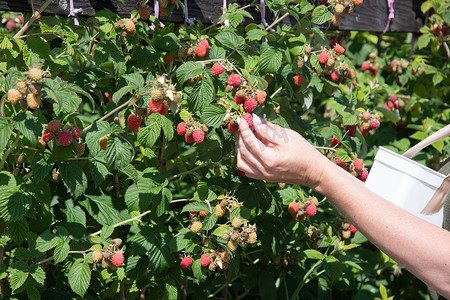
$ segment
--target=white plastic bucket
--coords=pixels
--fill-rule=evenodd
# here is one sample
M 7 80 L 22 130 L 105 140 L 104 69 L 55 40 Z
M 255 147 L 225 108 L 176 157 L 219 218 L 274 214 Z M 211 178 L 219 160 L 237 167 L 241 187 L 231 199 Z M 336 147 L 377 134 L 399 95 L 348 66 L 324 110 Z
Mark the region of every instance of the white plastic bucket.
M 380 147 L 375 157 L 374 163 L 365 182 L 365 186 L 370 190 L 387 200 L 416 216 L 442 228 L 443 214 L 442 207 L 437 213 L 430 215 L 421 214 L 422 211 L 446 177 L 445 176 L 410 159 L 382 147 Z

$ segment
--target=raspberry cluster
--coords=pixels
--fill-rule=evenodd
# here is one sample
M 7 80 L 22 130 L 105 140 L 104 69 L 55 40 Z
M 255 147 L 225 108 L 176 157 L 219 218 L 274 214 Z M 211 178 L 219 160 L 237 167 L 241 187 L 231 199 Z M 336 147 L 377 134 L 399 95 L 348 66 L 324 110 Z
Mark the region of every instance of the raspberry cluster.
M 335 13 L 332 18 L 332 24 L 335 26 L 339 26 L 341 22 L 340 18 L 340 14 L 344 13 L 349 14 L 351 14 L 354 10 L 355 6 L 360 6 L 363 2 L 363 0 L 351 0 L 353 1 L 347 0 L 335 0 L 334 3 L 334 9 Z
M 307 233 L 310 240 L 310 247 L 317 250 L 319 245 L 322 240 L 321 235 L 321 231 L 316 227 L 312 225 L 310 225 L 307 229 Z
M 311 217 L 315 216 L 317 211 L 317 207 L 319 204 L 318 200 L 314 195 L 306 200 L 297 202 L 295 201 L 291 202 L 288 206 L 288 210 L 292 217 L 296 222 L 301 222 L 306 220 L 307 216 L 307 215 Z
M 347 222 L 345 222 L 344 224 L 343 222 L 342 228 L 341 235 L 343 239 L 348 239 L 352 237 L 357 231 L 357 229 L 351 224 Z
M 183 58 L 187 58 L 187 60 L 193 60 L 197 57 L 198 57 L 202 58 L 206 56 L 208 51 L 209 51 L 210 47 L 208 40 L 204 39 L 200 39 L 196 45 L 183 44 L 179 49 L 178 52 L 178 57 Z
M 378 71 L 379 65 L 376 61 L 377 55 L 373 52 L 369 54 L 369 60 L 362 63 L 361 68 L 363 72 L 368 71 L 369 71 L 372 76 L 374 76 L 376 75 Z
M 6 23 L 6 29 L 9 30 L 15 30 L 20 28 L 24 22 L 24 19 L 22 13 L 6 13 L 2 15 L 2 22 L 3 24 Z
M 43 83 L 39 81 L 43 78 L 50 78 L 52 74 L 48 71 L 43 71 L 38 68 L 33 67 L 29 69 L 29 71 L 25 73 L 28 76 L 23 80 L 18 80 L 16 84 L 16 89 L 9 89 L 7 97 L 9 102 L 14 105 L 20 103 L 21 109 L 26 110 L 27 108 L 35 110 L 40 107 L 41 101 L 41 91 Z
M 122 244 L 122 239 L 118 238 L 114 238 L 110 243 L 109 247 L 104 246 L 102 250 L 94 250 L 92 253 L 92 259 L 94 263 L 101 263 L 103 268 L 110 268 L 114 270 L 123 265 L 124 259 L 123 250 L 119 249 Z M 96 248 L 102 248 L 98 244 Z
M 366 136 L 369 132 L 374 133 L 380 126 L 380 121 L 381 117 L 377 113 L 375 114 L 370 113 L 369 111 L 364 111 L 366 112 L 361 112 L 358 117 L 361 122 L 360 127 L 361 133 Z
M 232 222 L 231 227 L 229 226 L 227 231 L 222 235 L 222 239 L 227 241 L 227 247 L 231 252 L 235 252 L 239 244 L 243 249 L 249 244 L 253 244 L 257 242 L 257 234 L 256 230 L 257 230 L 255 225 L 251 225 L 243 226 L 243 220 L 239 217 L 235 217 Z
M 351 160 L 347 162 L 342 161 L 342 160 L 334 155 L 335 154 L 331 152 L 328 154 L 328 158 L 333 162 L 362 181 L 365 182 L 368 176 L 368 170 L 366 169 L 362 159 L 358 159 Z
M 388 111 L 394 110 L 398 110 L 405 107 L 405 102 L 397 97 L 397 95 L 390 95 L 386 97 L 385 101 L 386 109 L 390 110 Z
M 271 264 L 273 267 L 273 268 L 277 270 L 278 269 L 281 267 L 286 267 L 290 265 L 294 265 L 298 264 L 298 260 L 293 257 L 289 252 L 285 252 L 281 254 L 275 254 L 271 259 Z M 265 257 L 261 257 L 263 261 L 264 258 Z
M 117 30 L 121 29 L 120 36 L 124 38 L 128 36 L 134 36 L 136 33 L 136 29 L 135 24 L 138 22 L 136 18 L 132 17 L 133 18 L 127 19 L 119 20 L 114 23 L 114 28 Z
M 348 79 L 355 79 L 355 71 L 349 68 L 348 64 L 341 60 L 340 55 L 344 53 L 345 49 L 340 45 L 336 44 L 332 50 L 328 49 L 324 49 L 318 56 L 319 63 L 323 66 L 323 74 L 334 82 L 339 83 L 344 83 Z M 317 74 L 318 76 L 321 74 Z
M 81 135 L 79 128 L 75 125 L 67 125 L 63 126 L 59 120 L 52 120 L 47 124 L 47 128 L 45 129 L 42 136 L 38 142 L 38 146 L 41 148 L 45 147 L 46 143 L 50 142 L 51 140 L 55 141 L 56 145 L 61 146 L 68 146 L 74 143 L 74 149 L 77 156 L 83 156 L 85 149 L 85 144 L 73 140 L 79 139 Z
M 198 122 L 197 122 L 191 118 L 192 119 L 181 122 L 177 125 L 177 131 L 178 135 L 184 135 L 186 143 L 192 143 L 194 142 L 198 144 L 203 142 L 203 141 L 209 130 L 207 126 Z

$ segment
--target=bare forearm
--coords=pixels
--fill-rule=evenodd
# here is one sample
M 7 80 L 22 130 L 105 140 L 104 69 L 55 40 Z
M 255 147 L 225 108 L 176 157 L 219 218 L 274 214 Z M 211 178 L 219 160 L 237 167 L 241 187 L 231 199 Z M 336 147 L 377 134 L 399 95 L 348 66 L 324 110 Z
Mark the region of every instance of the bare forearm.
M 347 218 L 373 243 L 392 258 L 405 267 L 416 276 L 445 296 L 450 298 L 450 233 L 445 230 L 420 219 L 397 207 L 369 190 L 357 179 L 334 164 L 330 163 L 323 175 L 319 185 L 315 189 L 322 194 Z

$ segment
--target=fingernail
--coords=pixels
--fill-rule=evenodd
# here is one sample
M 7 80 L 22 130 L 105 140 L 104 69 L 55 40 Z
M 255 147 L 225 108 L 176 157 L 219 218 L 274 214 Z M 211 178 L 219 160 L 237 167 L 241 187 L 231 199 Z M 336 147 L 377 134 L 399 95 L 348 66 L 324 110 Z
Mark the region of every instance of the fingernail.
M 241 119 L 239 116 L 236 120 L 237 124 L 240 125 L 240 121 Z
M 253 115 L 253 123 L 257 125 L 262 124 L 262 120 L 255 114 L 251 114 Z

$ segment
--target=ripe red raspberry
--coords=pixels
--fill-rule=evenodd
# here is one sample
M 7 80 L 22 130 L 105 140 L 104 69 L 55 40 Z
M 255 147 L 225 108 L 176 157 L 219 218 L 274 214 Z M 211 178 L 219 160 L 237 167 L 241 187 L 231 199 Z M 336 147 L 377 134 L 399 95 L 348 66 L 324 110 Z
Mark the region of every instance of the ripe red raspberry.
M 337 82 L 339 79 L 339 75 L 340 77 L 338 70 L 337 72 L 336 70 L 331 73 L 331 78 L 333 82 Z
M 63 146 L 67 146 L 71 144 L 73 140 L 73 136 L 71 132 L 67 131 L 61 131 L 60 133 L 59 131 L 58 137 L 59 143 Z
M 437 37 L 438 35 L 439 37 L 440 32 L 440 28 L 439 26 L 435 26 L 433 30 L 432 31 L 433 35 Z
M 185 269 L 189 268 L 192 264 L 193 261 L 191 257 L 184 257 L 181 262 L 180 265 L 183 269 Z
M 163 60 L 166 63 L 170 63 L 170 62 L 174 61 L 175 57 L 174 55 L 168 52 L 164 55 Z
M 397 96 L 395 95 L 390 95 L 389 97 L 389 101 L 393 102 L 397 101 Z
M 160 112 L 163 106 L 163 102 L 161 100 L 159 101 L 155 101 L 152 99 L 150 99 L 149 104 L 150 109 L 151 113 L 155 113 Z
M 178 135 L 185 135 L 187 130 L 187 129 L 184 124 L 184 122 L 180 122 L 177 126 L 177 131 Z
M 329 43 L 330 48 L 334 48 L 338 42 L 338 37 L 336 36 L 332 36 L 331 39 L 330 45 Z
M 367 121 L 367 120 L 371 119 L 372 115 L 369 111 L 367 111 L 363 113 L 363 119 Z
M 205 132 L 201 130 L 195 130 L 192 135 L 193 139 L 194 139 L 195 143 L 202 143 L 204 139 L 205 135 Z
M 124 261 L 124 257 L 122 253 L 118 252 L 116 253 L 115 253 L 111 256 L 111 260 L 112 264 L 116 267 L 120 267 L 123 263 Z
M 81 135 L 81 133 L 79 129 L 76 125 L 75 125 L 72 126 L 73 130 L 73 138 L 76 139 L 80 137 Z
M 328 0 L 320 0 L 321 4 L 327 4 L 328 2 Z
M 373 77 L 374 76 L 377 74 L 378 69 L 374 68 L 370 69 L 370 73 Z
M 362 123 L 360 127 L 361 132 L 363 135 L 367 135 L 370 131 L 370 125 L 369 128 L 364 128 L 364 123 Z
M 256 97 L 257 102 L 261 104 L 264 103 L 267 96 L 267 93 L 266 92 L 261 90 L 257 90 Z
M 371 129 L 375 129 L 375 130 L 379 128 L 380 126 L 380 122 L 377 120 L 375 120 L 370 123 L 370 127 Z
M 391 110 L 394 106 L 394 102 L 389 101 L 387 104 L 388 110 Z
M 361 66 L 362 71 L 366 71 L 371 69 L 370 64 L 368 61 L 364 61 Z
M 42 139 L 43 137 L 43 141 L 47 143 L 51 141 L 52 137 L 51 136 L 51 131 L 48 129 L 46 129 L 43 134 Z
M 241 171 L 242 170 L 237 170 L 237 173 L 239 177 L 245 177 L 246 176 L 245 172 Z
M 237 125 L 231 125 L 231 124 L 230 122 L 227 126 L 227 129 L 230 134 L 234 133 L 235 132 L 239 129 L 239 126 Z
M 353 226 L 355 225 L 350 224 L 349 229 L 352 235 L 353 234 L 357 232 L 357 229 Z
M 301 86 L 303 82 L 304 77 L 303 76 L 302 74 L 296 74 L 296 76 L 295 74 L 293 78 L 294 80 L 294 84 L 298 86 Z
M 364 0 L 352 0 L 353 4 L 357 6 L 358 6 L 362 5 L 363 1 Z
M 241 79 L 240 75 L 236 74 L 233 74 L 228 77 L 227 82 L 228 85 L 236 87 L 240 85 L 241 83 Z
M 329 57 L 327 53 L 323 52 L 319 55 L 319 62 L 323 64 L 324 63 L 326 63 Z
M 397 65 L 397 61 L 396 60 L 392 60 L 390 64 L 391 68 L 393 68 Z
M 355 159 L 353 163 L 354 166 L 356 171 L 362 171 L 364 167 L 364 164 L 362 159 Z
M 48 123 L 47 128 L 50 132 L 54 132 L 59 130 L 60 128 L 61 130 L 61 123 L 57 120 L 52 120 Z
M 333 136 L 331 141 L 332 141 L 333 148 L 335 145 L 337 149 L 338 148 L 341 146 L 341 142 L 335 137 Z
M 233 99 L 234 102 L 238 104 L 242 104 L 244 103 L 246 98 L 244 97 L 239 97 L 235 95 Z
M 149 8 L 145 7 L 143 7 L 139 9 L 139 14 L 141 19 L 144 20 L 149 20 L 150 14 Z
M 295 216 L 295 213 L 296 215 L 299 209 L 299 206 L 297 202 L 292 202 L 290 203 L 289 204 L 288 209 L 289 213 L 293 216 Z
M 206 47 L 202 44 L 200 44 L 195 47 L 195 52 L 198 57 L 202 57 L 206 56 L 206 51 L 207 51 Z
M 358 124 L 353 124 L 355 125 L 349 125 L 346 127 L 346 131 L 348 131 L 348 135 L 351 137 L 354 137 L 356 133 L 357 125 Z
M 316 214 L 316 210 L 317 212 L 316 206 L 313 204 L 308 205 L 305 209 L 305 212 L 311 217 L 315 216 Z
M 200 261 L 201 266 L 206 267 L 210 264 L 212 259 L 211 258 L 208 254 L 204 253 L 205 254 L 202 254 Z
M 193 143 L 195 141 L 193 135 L 190 135 L 190 136 L 186 134 L 185 135 L 185 139 L 186 143 Z
M 339 54 L 343 54 L 345 51 L 345 50 L 341 45 L 337 44 L 336 44 L 334 48 L 335 52 Z
M 445 27 L 441 29 L 441 33 L 442 33 L 444 37 L 448 35 L 449 30 L 448 27 Z
M 336 164 L 343 169 L 347 171 L 347 167 L 345 162 L 340 159 L 336 157 L 335 160 Z
M 15 26 L 15 25 L 14 21 L 11 21 L 11 20 L 7 22 L 6 27 L 8 30 L 12 30 Z
M 199 214 L 201 217 L 206 217 L 208 215 L 208 211 L 200 211 Z
M 168 108 L 167 109 L 164 105 L 159 112 L 161 115 L 166 115 L 168 112 L 169 111 Z
M 208 40 L 204 39 L 203 39 L 199 41 L 199 44 L 203 45 L 206 49 L 207 50 L 211 49 L 210 48 L 210 46 Z
M 216 62 L 213 66 L 211 70 L 213 76 L 218 76 L 224 72 L 225 68 L 218 62 Z
M 131 130 L 136 131 L 140 128 L 141 120 L 141 119 L 132 114 L 130 114 L 128 118 L 128 126 Z
M 198 213 L 199 212 L 193 211 L 189 211 L 189 216 L 191 219 L 195 217 L 197 217 Z
M 245 114 L 242 118 L 246 120 L 251 130 L 253 130 L 254 126 L 253 120 L 253 116 L 250 114 Z
M 367 169 L 364 169 L 358 176 L 357 178 L 364 182 L 365 182 L 368 176 L 368 172 Z
M 257 107 L 258 103 L 255 99 L 250 98 L 246 98 L 244 103 L 244 107 L 245 111 L 250 112 L 251 112 Z

